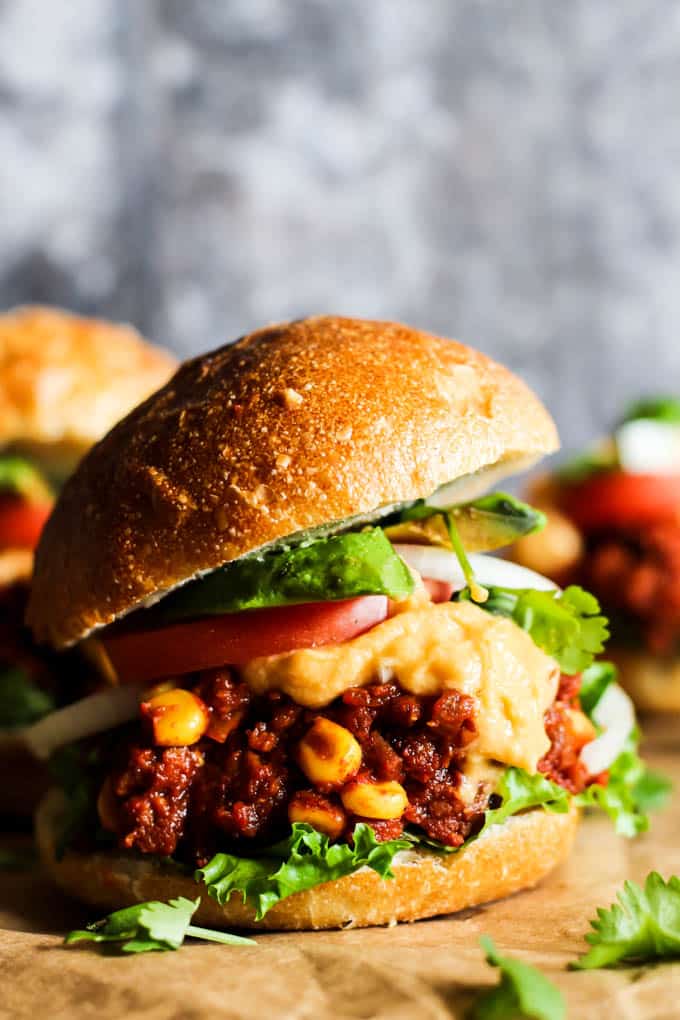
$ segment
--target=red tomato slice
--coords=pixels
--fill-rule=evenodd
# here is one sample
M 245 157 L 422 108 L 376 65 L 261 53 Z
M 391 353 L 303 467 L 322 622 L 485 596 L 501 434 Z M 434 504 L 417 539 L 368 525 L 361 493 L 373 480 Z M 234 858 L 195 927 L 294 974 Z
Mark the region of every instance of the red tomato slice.
M 648 524 L 660 519 L 680 515 L 680 475 L 641 475 L 614 471 L 595 475 L 578 485 L 565 488 L 562 495 L 561 506 L 569 517 L 584 531 L 593 531 L 603 527 L 624 527 Z
M 387 618 L 388 602 L 386 596 L 366 596 L 348 600 L 255 610 L 204 618 L 145 631 L 121 631 L 103 639 L 103 643 L 121 682 L 143 682 L 225 665 L 241 665 L 257 657 L 278 654 L 296 649 L 338 643 L 359 635 Z
M 2 495 L 0 499 L 0 548 L 26 548 L 33 549 L 37 544 L 43 527 L 51 511 L 51 504 L 43 502 L 31 502 L 19 496 L 11 495 Z
M 452 595 L 454 590 L 454 585 L 448 582 L 429 578 L 423 578 L 423 584 L 430 597 L 434 603 L 438 603 L 450 601 Z

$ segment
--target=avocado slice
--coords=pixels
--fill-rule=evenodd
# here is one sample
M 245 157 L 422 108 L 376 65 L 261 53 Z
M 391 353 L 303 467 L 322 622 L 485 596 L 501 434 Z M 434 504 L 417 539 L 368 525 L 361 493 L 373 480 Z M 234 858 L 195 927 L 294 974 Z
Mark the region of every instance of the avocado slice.
M 452 548 L 446 518 L 448 514 L 457 531 L 466 552 L 488 551 L 510 544 L 516 540 L 545 526 L 546 519 L 543 513 L 510 495 L 502 493 L 495 493 L 470 502 L 442 510 L 431 507 L 424 501 L 402 512 L 400 521 L 385 528 L 385 533 L 391 542 L 406 542 L 435 545 Z
M 373 528 L 357 532 L 345 533 L 298 546 L 252 555 L 233 561 L 171 593 L 148 612 L 164 621 L 191 616 L 215 615 L 253 609 L 321 601 L 332 601 L 370 594 L 382 594 L 394 599 L 403 599 L 412 593 L 415 585 L 410 571 L 396 553 L 380 528 Z

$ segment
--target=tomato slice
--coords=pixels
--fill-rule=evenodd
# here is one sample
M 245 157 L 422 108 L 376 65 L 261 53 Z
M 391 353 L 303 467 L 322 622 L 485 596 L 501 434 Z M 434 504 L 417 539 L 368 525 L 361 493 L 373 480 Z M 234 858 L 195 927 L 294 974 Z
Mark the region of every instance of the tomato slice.
M 148 630 L 122 630 L 101 640 L 121 682 L 143 682 L 225 665 L 241 665 L 257 657 L 277 654 L 298 649 L 342 642 L 362 633 L 384 620 L 388 612 L 388 597 L 378 595 L 360 597 L 348 600 L 262 609 L 210 617 Z
M 423 584 L 430 597 L 434 603 L 440 603 L 450 601 L 454 590 L 454 585 L 450 582 L 438 580 L 430 578 L 423 578 Z
M 569 517 L 585 532 L 607 527 L 616 528 L 648 524 L 661 519 L 680 515 L 680 475 L 650 475 L 634 474 L 621 471 L 613 471 L 595 475 L 581 483 L 564 489 L 561 498 L 561 506 Z
M 44 525 L 51 511 L 51 504 L 46 502 L 30 502 L 19 495 L 0 495 L 0 548 L 26 548 L 33 549 L 37 544 Z

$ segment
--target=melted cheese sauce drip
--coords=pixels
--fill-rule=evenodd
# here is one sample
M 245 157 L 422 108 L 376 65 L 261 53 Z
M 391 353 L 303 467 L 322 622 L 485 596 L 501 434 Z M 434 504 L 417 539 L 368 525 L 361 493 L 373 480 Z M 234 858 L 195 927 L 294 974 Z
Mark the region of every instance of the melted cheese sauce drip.
M 555 697 L 559 679 L 558 665 L 535 645 L 530 636 L 506 618 L 494 617 L 470 602 L 431 604 L 415 599 L 398 608 L 397 614 L 359 637 L 341 644 L 301 650 L 251 661 L 243 670 L 244 679 L 258 695 L 276 689 L 308 708 L 323 708 L 350 687 L 367 685 L 388 672 L 404 691 L 417 695 L 435 695 L 454 688 L 477 700 L 476 722 L 478 733 L 473 745 L 475 755 L 535 772 L 539 760 L 550 747 L 542 716 Z

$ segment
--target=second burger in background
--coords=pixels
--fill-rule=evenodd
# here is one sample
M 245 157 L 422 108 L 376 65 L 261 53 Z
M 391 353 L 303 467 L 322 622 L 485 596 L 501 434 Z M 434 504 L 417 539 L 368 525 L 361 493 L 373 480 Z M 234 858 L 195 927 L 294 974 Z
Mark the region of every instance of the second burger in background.
M 612 639 L 607 654 L 618 664 L 621 680 L 640 708 L 664 712 L 680 712 L 680 398 L 654 398 L 639 401 L 629 409 L 610 437 L 600 442 L 549 476 L 537 479 L 528 496 L 547 513 L 548 523 L 543 533 L 523 538 L 513 547 L 515 561 L 544 573 L 562 583 L 581 583 L 595 593 L 610 621 Z
M 166 382 L 176 365 L 172 355 L 147 343 L 132 327 L 80 317 L 59 309 L 44 307 L 21 307 L 0 315 L 0 737 L 6 737 L 50 712 L 64 696 L 71 700 L 77 692 L 73 674 L 79 670 L 72 657 L 62 662 L 33 644 L 23 621 L 33 561 L 33 551 L 60 486 L 90 446 L 145 397 Z M 27 785 L 33 772 L 24 767 L 13 784 L 4 784 L 0 796 L 0 810 L 31 811 Z M 69 675 L 65 690 L 59 679 L 60 670 Z

